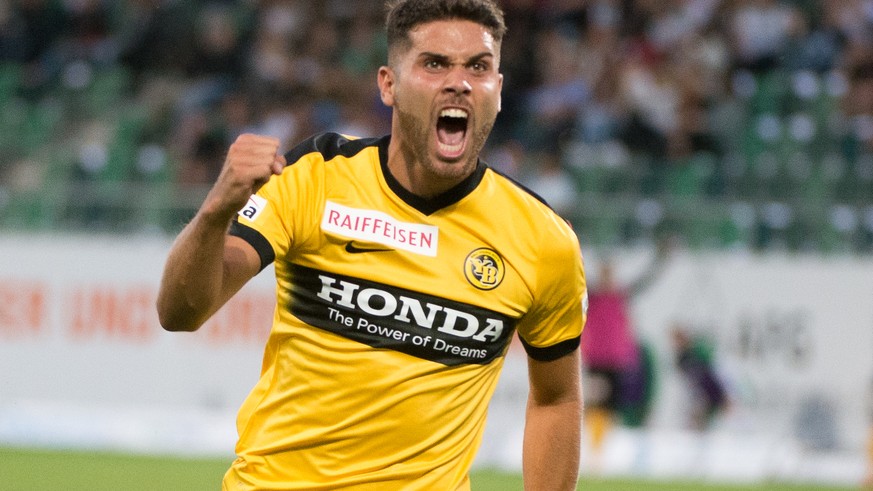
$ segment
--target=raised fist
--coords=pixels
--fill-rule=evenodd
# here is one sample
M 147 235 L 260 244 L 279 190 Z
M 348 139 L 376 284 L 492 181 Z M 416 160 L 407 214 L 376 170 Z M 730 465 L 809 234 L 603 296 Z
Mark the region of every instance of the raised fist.
M 204 211 L 218 215 L 228 219 L 245 205 L 249 197 L 268 181 L 271 176 L 280 174 L 286 165 L 285 157 L 277 153 L 281 142 L 272 137 L 250 134 L 243 134 L 238 137 L 230 147 L 223 168 L 212 189 L 207 196 L 203 207 Z

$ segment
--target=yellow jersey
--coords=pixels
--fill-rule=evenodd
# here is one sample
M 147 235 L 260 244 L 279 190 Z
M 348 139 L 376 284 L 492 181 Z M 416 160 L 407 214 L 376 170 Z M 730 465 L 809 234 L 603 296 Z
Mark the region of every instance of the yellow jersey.
M 327 132 L 303 142 L 285 156 L 290 164 L 256 193 L 234 220 L 229 233 L 246 239 L 259 253 L 263 266 L 275 264 L 277 305 L 259 380 L 239 411 L 237 456 L 223 483 L 226 490 L 469 490 L 468 472 L 482 437 L 488 406 L 509 344 L 516 331 L 528 355 L 539 360 L 556 359 L 577 349 L 584 320 L 585 281 L 578 239 L 568 224 L 534 195 L 480 161 L 473 176 L 435 199 L 422 199 L 405 190 L 391 175 L 386 166 L 389 136 L 362 140 Z

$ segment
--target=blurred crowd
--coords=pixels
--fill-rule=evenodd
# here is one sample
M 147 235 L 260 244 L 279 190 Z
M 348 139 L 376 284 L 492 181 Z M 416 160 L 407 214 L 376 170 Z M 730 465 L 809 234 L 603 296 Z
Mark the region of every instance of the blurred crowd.
M 597 243 L 632 241 L 643 232 L 695 221 L 687 215 L 694 211 L 716 217 L 700 229 L 724 245 L 803 247 L 819 226 L 849 238 L 849 250 L 873 251 L 873 0 L 503 0 L 509 32 L 503 44 L 504 105 L 486 152 L 486 161 L 537 191 Z M 32 193 L 58 192 L 51 175 L 69 182 L 162 183 L 184 198 L 215 179 L 228 144 L 242 131 L 270 134 L 290 145 L 316 132 L 329 130 L 366 137 L 388 133 L 390 113 L 379 101 L 374 72 L 385 60 L 382 0 L 122 0 L 6 0 L 0 5 L 0 204 L 8 208 Z M 114 215 L 93 210 L 66 217 L 83 226 L 112 222 Z M 822 218 L 792 230 L 802 215 Z M 79 188 L 97 194 L 100 186 Z

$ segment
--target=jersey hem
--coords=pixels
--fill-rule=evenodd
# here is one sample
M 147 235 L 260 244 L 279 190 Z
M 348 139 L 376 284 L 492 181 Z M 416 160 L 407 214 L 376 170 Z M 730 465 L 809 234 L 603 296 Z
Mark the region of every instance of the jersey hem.
M 519 337 L 524 348 L 528 355 L 535 360 L 544 362 L 553 361 L 573 352 L 580 346 L 581 335 L 574 338 L 563 341 L 551 346 L 545 347 L 535 347 L 526 342 L 523 338 Z

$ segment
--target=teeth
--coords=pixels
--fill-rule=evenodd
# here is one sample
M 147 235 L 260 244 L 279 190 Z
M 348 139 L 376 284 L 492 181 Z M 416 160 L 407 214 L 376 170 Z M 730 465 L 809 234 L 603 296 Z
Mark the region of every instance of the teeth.
M 465 119 L 468 117 L 468 113 L 465 110 L 456 108 L 451 108 L 447 109 L 441 110 L 440 117 L 461 118 Z
M 455 145 L 451 145 L 445 144 L 440 142 L 439 145 L 440 151 L 450 154 L 456 154 L 463 150 L 463 143 Z

